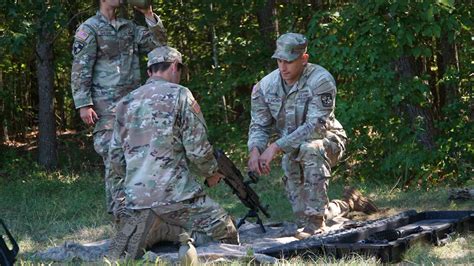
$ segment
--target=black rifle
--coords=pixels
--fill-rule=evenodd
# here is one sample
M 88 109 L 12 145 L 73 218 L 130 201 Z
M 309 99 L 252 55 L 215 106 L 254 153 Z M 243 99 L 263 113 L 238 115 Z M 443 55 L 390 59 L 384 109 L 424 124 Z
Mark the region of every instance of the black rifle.
M 361 241 L 364 243 L 369 244 L 386 244 L 389 242 L 397 240 L 397 239 L 406 237 L 412 234 L 418 233 L 423 231 L 423 228 L 421 226 L 417 226 L 406 230 L 393 229 L 389 229 L 373 233 L 365 240 Z
M 0 224 L 3 228 L 10 243 L 13 249 L 9 249 L 6 242 L 5 241 L 4 237 L 0 233 L 0 265 L 4 266 L 8 266 L 13 265 L 16 260 L 16 257 L 19 251 L 19 248 L 16 242 L 4 223 L 0 218 Z
M 271 218 L 267 210 L 269 205 L 263 207 L 260 202 L 259 197 L 254 190 L 250 187 L 250 183 L 256 183 L 259 179 L 249 171 L 250 180 L 245 181 L 240 171 L 231 160 L 227 157 L 223 151 L 219 149 L 214 149 L 214 155 L 218 163 L 219 172 L 224 175 L 223 179 L 228 186 L 232 188 L 234 194 L 236 194 L 243 204 L 250 209 L 246 215 L 241 219 L 237 225 L 237 228 L 244 224 L 246 219 L 250 217 L 255 217 L 263 232 L 265 233 L 266 231 L 258 214 L 259 209 L 267 218 Z

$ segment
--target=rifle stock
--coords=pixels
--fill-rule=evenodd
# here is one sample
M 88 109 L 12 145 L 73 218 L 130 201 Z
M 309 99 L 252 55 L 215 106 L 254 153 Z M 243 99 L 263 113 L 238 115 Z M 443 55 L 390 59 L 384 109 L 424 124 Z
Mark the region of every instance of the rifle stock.
M 16 260 L 16 257 L 19 251 L 19 247 L 11 234 L 2 220 L 0 218 L 0 224 L 3 228 L 5 232 L 7 240 L 9 241 L 11 246 L 12 246 L 12 249 L 9 249 L 2 234 L 0 234 L 0 265 L 4 266 L 8 266 L 13 265 Z
M 261 205 L 259 197 L 253 189 L 249 186 L 249 181 L 245 181 L 240 171 L 231 160 L 227 157 L 223 151 L 219 149 L 214 149 L 214 155 L 218 163 L 219 171 L 225 176 L 224 180 L 227 185 L 232 188 L 233 192 L 238 196 L 242 203 L 252 211 L 257 212 L 260 210 L 268 219 L 271 215 L 268 212 L 268 206 L 264 207 Z M 250 182 L 256 183 L 257 179 L 253 175 Z

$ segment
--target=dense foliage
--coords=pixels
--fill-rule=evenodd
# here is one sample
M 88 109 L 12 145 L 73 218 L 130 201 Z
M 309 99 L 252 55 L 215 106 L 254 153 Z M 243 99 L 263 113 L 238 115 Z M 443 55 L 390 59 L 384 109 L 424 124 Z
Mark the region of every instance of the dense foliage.
M 345 162 L 339 166 L 337 174 L 347 178 L 371 182 L 387 182 L 408 185 L 431 185 L 443 182 L 462 182 L 472 177 L 474 160 L 472 83 L 473 79 L 472 14 L 470 1 L 412 1 L 408 0 L 394 1 L 371 0 L 363 1 L 347 1 L 227 0 L 217 1 L 205 0 L 173 1 L 153 0 L 154 9 L 161 17 L 168 31 L 171 45 L 182 51 L 190 71 L 189 79 L 185 83 L 198 98 L 208 123 L 211 139 L 244 161 L 250 110 L 249 99 L 252 85 L 277 65 L 270 59 L 276 36 L 287 31 L 305 32 L 310 41 L 310 60 L 327 68 L 338 81 L 337 116 L 348 132 L 350 140 Z M 0 133 L 2 141 L 22 141 L 38 129 L 39 110 L 37 65 L 39 44 L 47 36 L 42 29 L 47 28 L 54 48 L 54 103 L 56 124 L 60 130 L 84 128 L 74 109 L 69 85 L 72 37 L 77 26 L 95 12 L 92 2 L 56 0 L 43 1 L 18 0 L 0 2 Z M 135 15 L 136 23 L 143 23 L 143 17 Z M 135 16 L 128 7 L 124 15 Z
M 354 164 L 352 170 L 358 177 L 388 180 L 399 178 L 407 184 L 411 181 L 435 183 L 448 179 L 452 181 L 472 178 L 474 148 L 472 144 L 473 135 L 472 68 L 472 46 L 468 45 L 472 37 L 472 13 L 470 5 L 405 0 L 401 1 L 364 1 L 318 13 L 312 19 L 308 33 L 313 41 L 311 52 L 315 59 L 336 74 L 339 84 L 337 112 L 352 139 L 349 155 L 350 163 Z

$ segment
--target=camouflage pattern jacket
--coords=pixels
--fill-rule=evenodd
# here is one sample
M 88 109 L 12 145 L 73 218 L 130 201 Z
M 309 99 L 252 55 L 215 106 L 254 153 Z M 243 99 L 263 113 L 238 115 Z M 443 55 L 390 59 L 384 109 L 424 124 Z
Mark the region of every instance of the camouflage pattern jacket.
M 194 173 L 209 178 L 217 169 L 217 163 L 214 157 L 212 148 L 207 139 L 207 128 L 199 106 L 187 88 L 152 76 L 146 83 L 123 98 L 117 105 L 116 120 L 109 152 L 110 160 L 110 171 L 108 177 L 114 179 L 114 195 L 125 193 L 125 207 L 131 209 L 142 209 L 166 205 L 193 198 L 199 195 L 203 195 L 203 189 L 197 182 L 195 176 L 189 169 L 192 164 Z
M 297 150 L 302 143 L 317 139 L 336 137 L 346 139 L 346 133 L 334 115 L 336 91 L 335 80 L 329 72 L 319 65 L 308 63 L 299 79 L 289 91 L 285 94 L 279 68 L 272 72 L 263 78 L 253 89 L 251 103 L 251 119 L 248 144 L 249 151 L 257 147 L 261 153 L 265 150 L 272 132 L 276 129 L 279 139 L 275 142 L 286 154 Z
M 146 53 L 166 42 L 166 35 L 165 30 L 159 17 L 155 15 L 157 24 L 148 28 L 136 25 L 132 21 L 120 18 L 116 19 L 114 25 L 98 11 L 95 16 L 91 17 L 78 27 L 73 46 L 73 61 L 71 75 L 71 87 L 76 108 L 93 105 L 100 119 L 94 130 L 112 129 L 115 103 L 132 90 L 141 85 L 138 53 Z

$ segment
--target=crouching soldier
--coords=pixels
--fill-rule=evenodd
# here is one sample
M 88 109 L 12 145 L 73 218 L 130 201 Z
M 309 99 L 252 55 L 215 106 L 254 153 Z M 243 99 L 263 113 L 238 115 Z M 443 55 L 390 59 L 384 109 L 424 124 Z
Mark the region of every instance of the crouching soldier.
M 248 148 L 249 152 L 248 169 L 260 175 L 268 175 L 271 171 L 271 164 L 278 154 L 283 153 L 281 165 L 284 173 L 283 182 L 294 213 L 304 228 L 296 234 L 296 238 L 303 239 L 326 230 L 325 221 L 335 216 L 344 215 L 353 209 L 370 213 L 376 211 L 375 205 L 355 190 L 346 190 L 346 200 L 329 202 L 327 192 L 332 167 L 338 163 L 346 148 L 347 135 L 335 115 L 336 84 L 333 77 L 324 67 L 309 62 L 307 52 L 308 40 L 300 33 L 285 33 L 277 39 L 275 52 L 272 57 L 277 60 L 278 68 L 259 81 L 253 89 L 251 99 L 251 122 L 249 128 Z M 274 142 L 271 137 L 273 131 L 277 131 L 277 138 Z
M 189 232 L 198 245 L 214 241 L 224 243 L 239 244 L 238 233 L 233 221 L 227 212 L 204 193 L 202 186 L 196 180 L 196 175 L 204 176 L 208 185 L 212 187 L 218 183 L 222 176 L 217 170 L 217 163 L 213 155 L 213 149 L 207 138 L 207 128 L 199 106 L 189 89 L 179 85 L 181 74 L 183 70 L 182 56 L 176 49 L 166 46 L 153 49 L 148 55 L 148 71 L 149 78 L 146 83 L 123 98 L 117 105 L 113 135 L 109 151 L 110 161 L 109 179 L 113 181 L 114 201 L 119 207 L 113 212 L 118 221 L 118 232 L 112 240 L 108 256 L 115 259 L 126 253 L 133 259 L 143 256 L 143 250 L 160 241 L 178 241 L 179 234 Z M 194 173 L 189 169 L 192 165 Z

